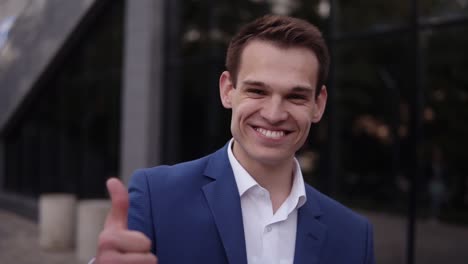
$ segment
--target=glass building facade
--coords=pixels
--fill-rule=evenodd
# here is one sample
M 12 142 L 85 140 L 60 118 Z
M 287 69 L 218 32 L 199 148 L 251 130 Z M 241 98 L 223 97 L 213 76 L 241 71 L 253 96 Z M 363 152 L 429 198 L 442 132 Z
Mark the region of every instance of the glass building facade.
M 41 193 L 67 192 L 76 194 L 80 198 L 97 198 L 104 197 L 103 187 L 106 179 L 118 174 L 119 151 L 120 93 L 122 69 L 123 17 L 123 1 L 112 1 L 116 3 L 95 4 L 53 59 L 36 82 L 16 115 L 5 127 L 2 132 L 5 176 L 1 185 L 7 191 L 36 199 Z
M 303 18 L 315 24 L 323 31 L 331 51 L 332 63 L 328 85 L 329 99 L 324 119 L 312 129 L 307 144 L 298 154 L 306 181 L 318 189 L 368 217 L 374 225 L 377 263 L 466 263 L 468 238 L 468 165 L 465 150 L 468 146 L 468 74 L 468 0 L 450 1 L 293 0 L 287 1 L 246 0 L 238 1 L 188 0 L 184 1 L 165 1 L 164 53 L 163 66 L 162 134 L 161 162 L 171 164 L 200 157 L 218 149 L 230 139 L 230 112 L 222 108 L 218 93 L 218 76 L 224 68 L 225 51 L 230 38 L 242 24 L 266 13 L 285 14 Z M 121 109 L 124 27 L 126 3 L 122 1 L 96 1 L 106 3 L 70 42 L 69 47 L 55 63 L 54 69 L 44 77 L 30 101 L 3 133 L 5 167 L 2 187 L 7 191 L 33 197 L 45 192 L 72 192 L 83 198 L 105 197 L 104 180 L 119 173 Z

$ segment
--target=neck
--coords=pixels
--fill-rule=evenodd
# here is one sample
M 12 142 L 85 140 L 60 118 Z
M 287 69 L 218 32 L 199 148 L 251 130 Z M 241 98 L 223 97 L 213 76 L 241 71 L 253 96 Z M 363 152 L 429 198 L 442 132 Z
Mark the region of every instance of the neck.
M 292 157 L 286 161 L 273 163 L 265 163 L 249 160 L 244 160 L 238 155 L 236 155 L 235 146 L 233 152 L 234 155 L 239 162 L 250 175 L 254 178 L 257 183 L 269 192 L 273 207 L 274 213 L 277 210 L 290 194 L 292 188 L 294 173 L 294 158 Z
M 269 191 L 285 191 L 289 192 L 292 186 L 293 172 L 294 161 L 292 159 L 284 164 L 262 164 L 260 163 L 248 164 L 244 167 L 255 180 L 263 187 Z
M 281 166 L 263 166 L 260 164 L 258 164 L 257 168 L 246 168 L 250 175 L 264 188 L 269 192 L 272 205 L 273 214 L 275 213 L 287 198 L 291 192 L 293 181 L 293 168 L 294 164 L 292 159 L 289 163 Z

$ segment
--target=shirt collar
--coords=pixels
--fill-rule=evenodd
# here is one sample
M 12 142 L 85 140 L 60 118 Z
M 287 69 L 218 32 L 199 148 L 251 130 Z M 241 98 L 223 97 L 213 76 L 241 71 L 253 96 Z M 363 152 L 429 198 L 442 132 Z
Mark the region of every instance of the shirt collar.
M 288 199 L 289 203 L 289 207 L 299 208 L 303 206 L 307 199 L 305 189 L 305 185 L 299 163 L 295 157 L 294 159 L 294 175 L 292 187 L 290 195 L 289 196 L 293 199 Z
M 228 151 L 228 156 L 230 164 L 233 170 L 233 172 L 239 193 L 240 197 L 249 189 L 253 187 L 253 186 L 257 186 L 258 184 L 248 172 L 242 166 L 235 157 L 232 150 L 232 146 L 234 141 L 232 138 L 229 143 L 227 151 Z
M 231 139 L 227 148 L 229 161 L 232 168 L 235 179 L 239 193 L 240 197 L 242 197 L 246 191 L 255 186 L 260 186 L 255 180 L 245 169 L 238 161 L 233 154 L 232 147 L 234 140 L 235 139 Z M 295 157 L 294 160 L 294 175 L 293 182 L 290 194 L 286 202 L 288 203 L 288 207 L 292 209 L 299 208 L 304 205 L 307 199 L 305 191 L 305 185 L 299 163 Z

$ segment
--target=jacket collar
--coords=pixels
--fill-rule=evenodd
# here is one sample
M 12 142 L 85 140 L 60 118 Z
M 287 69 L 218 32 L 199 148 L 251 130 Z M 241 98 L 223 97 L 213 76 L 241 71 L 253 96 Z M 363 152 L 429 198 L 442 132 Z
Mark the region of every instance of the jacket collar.
M 208 162 L 204 175 L 214 180 L 202 188 L 212 213 L 226 253 L 227 258 L 229 263 L 247 264 L 246 250 L 240 198 L 233 172 L 227 154 L 227 144 L 224 147 L 213 154 Z

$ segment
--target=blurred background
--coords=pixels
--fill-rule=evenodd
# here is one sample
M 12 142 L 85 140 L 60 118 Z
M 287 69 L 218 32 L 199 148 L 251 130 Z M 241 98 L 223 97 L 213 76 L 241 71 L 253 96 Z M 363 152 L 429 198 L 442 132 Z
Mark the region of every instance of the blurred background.
M 322 29 L 330 48 L 332 63 L 328 87 L 329 99 L 324 119 L 311 131 L 308 143 L 298 154 L 307 183 L 367 216 L 374 225 L 377 263 L 468 263 L 468 132 L 468 0 L 418 0 L 396 1 L 370 0 L 103 0 L 0 0 L 0 213 L 0 259 L 17 249 L 34 252 L 24 247 L 34 247 L 39 210 L 38 202 L 42 194 L 59 193 L 73 194 L 79 200 L 106 198 L 105 180 L 113 175 L 128 180 L 133 170 L 165 163 L 170 164 L 203 156 L 223 146 L 230 138 L 230 112 L 221 107 L 218 92 L 218 77 L 223 70 L 225 51 L 231 37 L 241 25 L 267 13 L 287 14 L 305 19 Z M 23 243 L 15 237 L 17 222 L 21 230 L 30 230 Z M 16 263 L 41 263 L 37 256 L 33 262 L 19 259 L 20 253 L 16 255 Z

